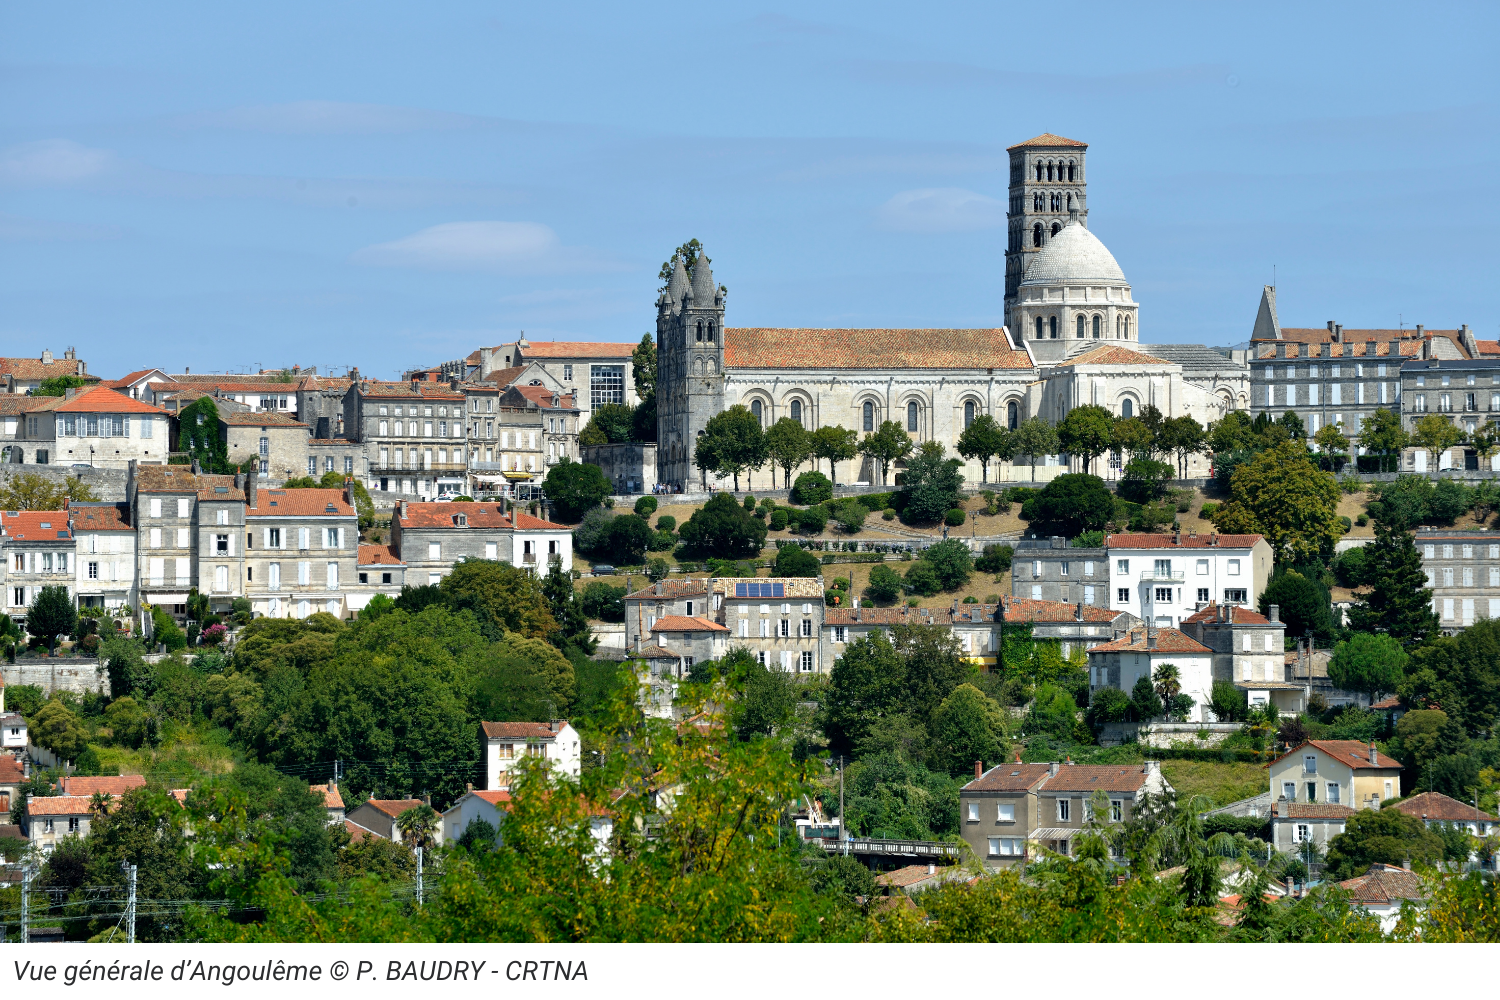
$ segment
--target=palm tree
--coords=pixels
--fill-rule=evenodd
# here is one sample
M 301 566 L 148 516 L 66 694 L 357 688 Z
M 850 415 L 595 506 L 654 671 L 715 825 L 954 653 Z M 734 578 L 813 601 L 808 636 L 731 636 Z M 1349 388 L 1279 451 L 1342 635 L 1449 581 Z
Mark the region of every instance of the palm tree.
M 92 794 L 88 808 L 89 815 L 93 819 L 97 819 L 108 812 L 111 795 L 101 791 L 97 791 Z
M 413 848 L 421 847 L 425 850 L 431 850 L 433 836 L 438 820 L 437 814 L 431 806 L 425 803 L 405 810 L 397 817 L 396 824 L 403 841 Z
M 1171 699 L 1181 692 L 1181 688 L 1179 668 L 1174 664 L 1162 663 L 1153 673 L 1153 681 L 1154 689 L 1164 706 L 1170 706 Z

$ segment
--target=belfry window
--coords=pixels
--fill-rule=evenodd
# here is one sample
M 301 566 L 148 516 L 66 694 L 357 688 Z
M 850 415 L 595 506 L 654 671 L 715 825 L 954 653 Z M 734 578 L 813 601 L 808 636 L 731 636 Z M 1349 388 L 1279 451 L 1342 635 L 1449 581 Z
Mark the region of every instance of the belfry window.
M 708 343 L 713 343 L 715 334 L 713 322 L 708 322 L 706 330 L 706 339 Z
M 1060 223 L 1054 222 L 1051 229 L 1051 235 L 1056 236 L 1060 232 L 1061 228 Z
M 1043 227 L 1039 222 L 1033 226 L 1033 247 L 1041 247 L 1043 240 Z
M 1035 165 L 1035 178 L 1038 182 L 1043 179 L 1043 166 L 1040 162 Z
M 975 405 L 973 401 L 966 401 L 964 405 L 964 426 L 966 429 L 972 425 L 975 415 Z
M 700 343 L 704 341 L 704 328 L 703 324 L 700 320 L 696 325 L 696 341 Z
M 917 402 L 913 401 L 908 403 L 907 410 L 907 430 L 910 432 L 917 432 L 919 428 L 918 424 L 919 416 L 919 410 Z
M 1075 165 L 1070 162 L 1067 167 L 1067 181 L 1075 181 Z
M 1049 318 L 1049 339 L 1058 339 L 1058 319 L 1055 315 Z
M 1046 168 L 1046 180 L 1054 180 L 1054 169 L 1053 164 L 1049 162 Z
M 751 411 L 758 424 L 763 424 L 763 410 L 761 401 L 755 399 L 751 404 Z
M 1085 318 L 1081 315 L 1076 318 L 1076 339 L 1085 339 Z
M 1016 402 L 1012 401 L 1007 404 L 1007 423 L 1008 429 L 1013 430 L 1017 429 L 1019 421 L 1018 418 L 1018 407 Z
M 793 399 L 790 405 L 790 414 L 793 420 L 800 424 L 802 423 L 802 404 L 800 400 Z
M 1044 323 L 1043 318 L 1039 316 L 1035 318 L 1035 339 L 1039 340 L 1044 339 L 1043 329 Z
M 867 432 L 873 432 L 874 428 L 874 407 L 873 402 L 867 401 L 863 405 L 863 430 Z
M 1092 322 L 1092 333 L 1093 339 L 1100 339 L 1102 332 L 1102 317 L 1098 315 L 1094 315 Z

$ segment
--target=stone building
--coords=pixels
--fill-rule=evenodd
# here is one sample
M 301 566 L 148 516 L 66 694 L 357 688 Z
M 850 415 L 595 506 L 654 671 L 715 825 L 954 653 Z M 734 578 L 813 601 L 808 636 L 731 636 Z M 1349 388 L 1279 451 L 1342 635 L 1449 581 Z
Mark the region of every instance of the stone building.
M 236 467 L 242 467 L 246 461 L 256 461 L 259 476 L 280 482 L 290 478 L 311 474 L 307 469 L 309 454 L 309 427 L 288 412 L 246 410 L 220 413 L 220 436 L 226 446 L 228 461 Z
M 76 587 L 74 568 L 76 546 L 66 510 L 50 511 L 0 511 L 0 553 L 3 557 L 6 595 L 5 610 L 14 620 L 25 621 L 28 607 L 43 586 L 64 586 L 72 596 Z
M 350 611 L 357 612 L 365 607 L 375 595 L 382 594 L 394 600 L 398 597 L 405 582 L 406 564 L 393 546 L 360 544 L 358 553 L 357 578 L 356 583 L 347 589 L 346 605 Z
M 42 381 L 63 376 L 76 376 L 97 384 L 100 379 L 87 373 L 86 363 L 78 359 L 74 348 L 68 347 L 61 358 L 56 358 L 50 350 L 44 350 L 39 359 L 25 358 L 0 358 L 0 391 L 9 394 L 26 394 L 39 387 Z
M 361 379 L 351 384 L 344 397 L 344 426 L 347 437 L 364 445 L 365 468 L 358 471 L 370 490 L 394 491 L 425 497 L 462 493 L 467 487 L 468 466 L 466 396 L 456 383 L 419 381 L 385 382 Z
M 1403 453 L 1402 468 L 1422 475 L 1434 468 L 1439 471 L 1453 469 L 1477 471 L 1485 464 L 1488 471 L 1500 471 L 1500 452 L 1483 461 L 1470 442 L 1480 428 L 1489 422 L 1500 420 L 1500 356 L 1484 356 L 1474 360 L 1445 360 L 1437 358 L 1404 362 L 1399 371 L 1401 388 L 1398 395 L 1403 429 L 1413 433 L 1418 423 L 1429 415 L 1437 414 L 1449 419 L 1468 440 L 1435 455 L 1425 449 L 1411 445 Z
M 75 569 L 75 591 L 78 607 L 99 607 L 112 609 L 138 605 L 135 589 L 135 531 L 129 520 L 129 507 L 124 503 L 70 501 L 67 506 L 70 528 L 76 542 Z
M 559 562 L 564 573 L 572 571 L 572 535 L 570 527 L 549 522 L 517 510 L 505 511 L 503 504 L 491 502 L 411 503 L 403 501 L 394 511 L 391 526 L 391 544 L 405 563 L 408 582 L 415 586 L 439 583 L 452 569 L 455 563 L 466 558 L 508 562 L 546 576 L 554 559 Z
M 245 490 L 254 483 L 254 477 L 201 474 L 186 466 L 131 465 L 126 483 L 127 504 L 135 534 L 135 580 L 139 602 L 161 606 L 170 613 L 185 615 L 188 592 L 194 588 L 209 596 L 213 612 L 229 612 L 233 599 L 244 595 Z
M 1213 679 L 1213 658 L 1211 648 L 1176 628 L 1147 628 L 1129 630 L 1120 638 L 1092 647 L 1089 651 L 1091 692 L 1106 688 L 1114 688 L 1129 694 L 1142 677 L 1150 679 L 1162 665 L 1171 664 L 1177 668 L 1181 693 L 1192 697 L 1194 704 L 1185 721 L 1206 722 L 1212 719 L 1210 705 Z
M 1260 535 L 1199 534 L 1192 532 L 1165 534 L 1136 533 L 1107 535 L 1104 544 L 1109 553 L 1109 585 L 1115 609 L 1127 610 L 1156 627 L 1175 627 L 1211 601 L 1254 608 L 1271 577 L 1275 558 L 1268 542 Z
M 1013 544 L 1012 575 L 1012 596 L 1037 601 L 1081 602 L 1086 606 L 1109 608 L 1113 604 L 1109 590 L 1108 552 L 1104 547 L 1080 548 L 1072 547 L 1068 539 L 1059 535 L 1045 538 L 1021 538 Z
M 671 631 L 657 628 L 663 619 L 701 619 L 715 624 L 714 637 L 722 627 L 724 648 L 747 648 L 762 665 L 796 673 L 826 672 L 833 665 L 822 639 L 826 612 L 823 594 L 823 579 L 819 578 L 695 578 L 662 581 L 625 595 L 627 641 L 632 649 L 649 658 L 653 653 L 646 647 L 660 646 L 680 656 L 679 644 L 664 639 Z M 699 640 L 710 641 L 712 637 L 704 634 Z
M 1500 618 L 1500 533 L 1482 530 L 1451 530 L 1423 526 L 1418 529 L 1415 540 L 1432 593 L 1433 609 L 1445 634 L 1454 634 L 1477 621 Z
M 359 541 L 358 517 L 349 490 L 311 488 L 284 490 L 257 487 L 253 477 L 246 477 L 244 590 L 257 616 L 301 619 L 322 611 L 341 618 L 346 616 L 346 589 L 356 582 Z
M 1088 217 L 1085 167 L 1087 143 L 1046 133 L 1008 148 L 1009 176 L 1007 242 L 1005 262 L 1004 322 L 1011 329 L 1021 329 L 1015 309 L 1020 296 L 1019 289 L 1032 261 L 1054 237 L 1059 235 L 1076 210 L 1083 221 Z
M 54 461 L 60 464 L 87 464 L 98 467 L 123 468 L 132 461 L 148 464 L 166 464 L 170 443 L 171 417 L 161 409 L 102 387 L 70 390 L 66 399 L 52 411 L 57 442 Z
M 1075 207 L 1064 222 L 1055 222 L 1046 246 L 1029 259 L 1028 266 L 1009 311 L 1011 329 L 1024 338 L 1034 358 L 1042 364 L 1059 362 L 1085 344 L 1097 347 L 1096 341 L 1137 342 L 1140 330 L 1138 308 L 1132 297 L 1130 286 L 1111 252 L 1086 228 L 1082 214 Z
M 1212 650 L 1213 680 L 1231 682 L 1246 694 L 1248 703 L 1254 708 L 1273 703 L 1284 714 L 1297 714 L 1305 709 L 1309 694 L 1308 682 L 1298 683 L 1289 679 L 1285 661 L 1285 624 L 1279 620 L 1279 607 L 1271 604 L 1268 617 L 1242 606 L 1211 602 L 1182 622 L 1182 631 Z
M 56 451 L 53 410 L 64 402 L 64 397 L 37 397 L 7 394 L 0 397 L 0 465 L 46 465 L 54 462 Z

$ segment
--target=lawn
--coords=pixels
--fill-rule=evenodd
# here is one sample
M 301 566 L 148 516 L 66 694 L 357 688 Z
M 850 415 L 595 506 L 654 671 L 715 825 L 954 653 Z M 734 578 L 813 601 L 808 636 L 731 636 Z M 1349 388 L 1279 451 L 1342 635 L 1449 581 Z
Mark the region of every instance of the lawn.
M 125 747 L 92 744 L 99 757 L 104 773 L 143 774 L 150 783 L 172 787 L 187 787 L 204 776 L 226 773 L 234 767 L 235 753 L 228 745 L 228 730 L 207 727 L 202 731 L 183 726 L 174 726 L 169 729 L 161 746 L 157 748 L 146 747 L 136 750 Z
M 1259 764 L 1239 762 L 1234 763 L 1168 760 L 1161 763 L 1164 777 L 1177 793 L 1179 802 L 1186 802 L 1191 796 L 1201 794 L 1207 796 L 1215 808 L 1269 791 L 1268 768 Z M 1148 755 L 1150 748 L 1143 748 Z

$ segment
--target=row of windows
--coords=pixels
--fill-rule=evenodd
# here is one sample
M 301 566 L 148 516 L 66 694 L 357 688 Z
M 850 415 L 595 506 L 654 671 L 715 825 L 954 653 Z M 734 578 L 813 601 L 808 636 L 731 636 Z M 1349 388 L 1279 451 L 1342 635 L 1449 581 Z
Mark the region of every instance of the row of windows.
M 1474 558 L 1476 550 L 1483 552 L 1487 547 L 1489 559 L 1500 559 L 1500 544 L 1492 544 L 1476 546 L 1472 544 L 1464 544 L 1457 546 L 1450 544 L 1423 544 L 1423 555 L 1425 559 L 1433 559 L 1438 557 L 1437 552 L 1441 551 L 1441 558 L 1446 559 L 1455 558 L 1455 553 L 1461 553 L 1461 557 L 1465 559 Z
M 1440 570 L 1443 587 L 1450 588 L 1460 585 L 1464 587 L 1471 587 L 1476 586 L 1476 577 L 1475 570 L 1471 567 L 1463 567 L 1459 573 L 1452 567 L 1445 567 Z M 1489 567 L 1488 572 L 1488 587 L 1500 587 L 1500 567 Z M 1437 586 L 1435 570 L 1427 569 L 1428 586 Z M 1461 585 L 1455 582 L 1461 580 Z
M 1471 392 L 1461 394 L 1460 405 L 1464 411 L 1474 412 L 1479 409 L 1479 402 L 1482 397 L 1476 393 Z M 1406 398 L 1410 400 L 1412 412 L 1428 412 L 1428 396 L 1424 394 L 1410 394 Z M 1437 395 L 1436 412 L 1450 412 L 1454 411 L 1453 394 L 1442 393 Z M 1490 393 L 1489 402 L 1489 411 L 1500 411 L 1500 392 Z
M 1065 162 L 1057 161 L 1038 162 L 1034 164 L 1034 179 L 1038 181 L 1047 180 L 1064 180 L 1071 181 L 1075 180 L 1075 172 L 1077 165 L 1072 159 Z
M 383 420 L 378 422 L 378 436 L 393 436 L 434 437 L 445 438 L 449 437 L 449 422 L 445 420 L 433 421 L 414 421 L 404 422 L 398 419 L 392 424 Z M 452 437 L 461 439 L 464 435 L 464 422 L 455 420 L 452 424 Z
M 1336 379 L 1347 377 L 1352 374 L 1356 378 L 1366 377 L 1364 367 L 1373 367 L 1377 378 L 1387 378 L 1389 365 L 1379 364 L 1372 366 L 1357 363 L 1352 365 L 1344 365 L 1336 364 L 1320 366 L 1315 364 L 1304 366 L 1304 373 L 1301 377 L 1309 379 L 1329 378 Z M 1279 366 L 1284 380 L 1298 379 L 1298 366 L 1292 365 Z M 1266 365 L 1261 367 L 1261 374 L 1264 379 L 1271 380 L 1276 378 L 1278 366 Z M 1417 384 L 1422 386 L 1422 380 L 1418 378 Z M 1446 377 L 1443 384 L 1448 385 Z
M 380 405 L 378 411 L 380 416 L 392 415 L 398 417 L 405 415 L 413 417 L 422 416 L 430 417 L 434 416 L 434 408 L 431 404 L 421 407 L 414 405 L 404 407 L 400 406 L 393 407 L 392 413 L 388 414 L 386 405 Z M 440 417 L 448 417 L 448 406 L 438 406 L 436 415 Z M 455 406 L 452 414 L 456 417 L 461 416 L 461 407 Z M 419 409 L 423 411 L 419 413 Z
M 1338 405 L 1348 403 L 1357 405 L 1372 404 L 1385 404 L 1399 402 L 1398 384 L 1393 382 L 1359 382 L 1347 387 L 1345 383 L 1335 382 L 1328 386 L 1327 398 L 1323 399 L 1322 386 L 1318 383 L 1311 383 L 1300 386 L 1293 384 L 1284 385 L 1279 394 L 1275 385 L 1265 386 L 1265 406 L 1321 405 L 1325 404 Z
M 1090 321 L 1080 314 L 1075 319 L 1075 339 L 1087 339 L 1089 331 L 1092 330 L 1092 339 L 1104 339 L 1104 317 L 1096 313 Z M 1047 317 L 1045 327 L 1043 317 L 1037 316 L 1034 321 L 1034 340 L 1058 339 L 1059 325 L 1058 316 Z M 1115 339 L 1131 339 L 1132 316 L 1126 314 L 1116 315 Z
M 336 459 L 334 455 L 324 456 L 323 472 L 336 472 Z M 316 476 L 318 472 L 318 461 L 317 456 L 309 456 L 307 462 L 307 471 L 309 476 Z M 352 474 L 354 470 L 354 461 L 353 456 L 345 456 L 343 462 L 345 474 Z
M 1223 600 L 1225 604 L 1245 605 L 1248 601 L 1248 590 L 1243 588 L 1226 588 L 1223 592 Z M 1153 590 L 1153 602 L 1159 604 L 1173 604 L 1173 587 L 1160 587 Z M 1133 598 L 1131 588 L 1117 588 L 1117 603 L 1129 604 Z M 1211 588 L 1197 588 L 1196 599 L 1198 603 L 1206 603 L 1211 600 Z
M 11 566 L 12 572 L 38 573 L 68 572 L 69 561 L 67 552 L 42 552 L 38 553 L 13 553 Z
M 99 415 L 92 414 L 85 416 L 62 415 L 58 419 L 62 436 L 108 437 L 129 437 L 131 421 L 128 417 L 120 415 Z M 153 439 L 155 421 L 150 417 L 140 417 L 137 422 L 139 438 Z M 28 434 L 35 436 L 39 431 L 36 417 L 28 417 Z
M 1039 248 L 1043 246 L 1045 227 L 1040 223 L 1036 223 L 1033 227 L 1033 246 Z M 1050 231 L 1050 235 L 1055 236 L 1061 231 L 1062 225 L 1058 222 L 1054 222 L 1051 226 Z
M 1054 192 L 1050 193 L 1040 192 L 1034 192 L 1033 197 L 1032 211 L 1037 212 L 1047 211 L 1056 212 L 1068 211 L 1074 207 L 1075 195 L 1071 192 Z

